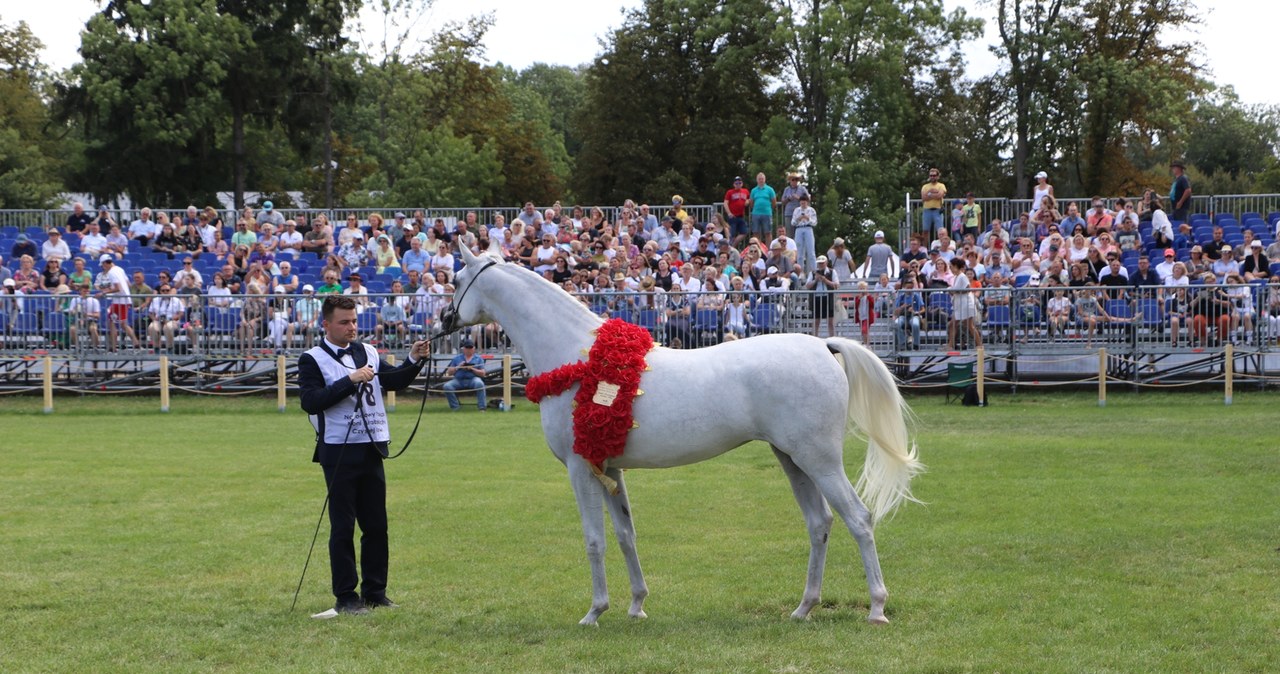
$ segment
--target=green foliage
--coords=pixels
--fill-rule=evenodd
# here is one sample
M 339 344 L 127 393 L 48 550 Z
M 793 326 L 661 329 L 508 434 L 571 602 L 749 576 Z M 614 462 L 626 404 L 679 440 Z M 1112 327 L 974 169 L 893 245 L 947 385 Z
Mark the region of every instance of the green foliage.
M 49 111 L 44 98 L 47 81 L 45 69 L 39 60 L 39 53 L 43 46 L 23 21 L 11 27 L 0 23 L 0 208 L 45 208 L 61 189 L 59 172 L 62 164 L 59 153 L 63 146 L 54 135 L 58 131 L 50 122 Z
M 685 1 L 649 0 L 626 16 L 623 26 L 609 34 L 605 51 L 586 72 L 586 101 L 576 120 L 583 146 L 576 159 L 574 186 L 579 196 L 591 203 L 621 203 L 624 199 L 663 200 L 678 192 L 694 203 L 718 202 L 733 175 L 744 172 L 744 139 L 759 137 L 776 106 L 766 92 L 765 79 L 782 57 L 771 37 L 777 16 L 764 0 Z
M 484 203 L 487 197 L 499 191 L 502 187 L 503 165 L 499 160 L 496 144 L 491 141 L 478 146 L 470 137 L 458 137 L 447 124 L 430 129 L 419 137 L 420 146 L 401 160 L 400 178 L 393 185 L 387 186 L 385 174 L 378 173 L 364 182 L 369 196 L 352 194 L 347 201 L 347 205 L 372 207 L 381 204 L 409 204 L 444 205 Z
M 1254 189 L 1254 180 L 1274 162 L 1280 145 L 1280 109 L 1275 106 L 1248 106 L 1242 104 L 1232 88 L 1227 87 L 1196 103 L 1194 121 L 1187 135 L 1185 160 L 1202 174 L 1195 184 L 1198 192 L 1209 194 L 1246 193 Z

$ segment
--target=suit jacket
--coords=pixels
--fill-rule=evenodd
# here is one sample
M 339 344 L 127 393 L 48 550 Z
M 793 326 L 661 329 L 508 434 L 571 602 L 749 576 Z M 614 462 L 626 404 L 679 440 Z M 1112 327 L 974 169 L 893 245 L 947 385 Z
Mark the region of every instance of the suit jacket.
M 321 415 L 329 408 L 356 392 L 357 385 L 346 376 L 332 384 L 326 385 L 323 375 L 314 358 L 308 353 L 303 353 L 298 362 L 298 383 L 301 395 L 301 408 L 310 415 Z M 312 461 L 326 465 L 341 463 L 347 464 L 360 463 L 370 458 L 369 454 L 375 452 L 382 457 L 389 456 L 386 442 L 368 442 L 345 445 L 323 443 L 322 438 L 318 438 Z M 378 369 L 378 380 L 383 390 L 398 391 L 406 388 L 411 384 L 425 364 L 425 360 L 407 361 L 394 367 L 380 359 Z M 367 354 L 363 348 L 353 349 L 352 356 L 357 369 L 367 364 Z

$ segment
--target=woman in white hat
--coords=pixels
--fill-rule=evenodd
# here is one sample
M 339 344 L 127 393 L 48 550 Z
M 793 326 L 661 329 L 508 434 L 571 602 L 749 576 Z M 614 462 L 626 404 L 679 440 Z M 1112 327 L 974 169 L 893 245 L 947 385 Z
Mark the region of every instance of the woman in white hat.
M 1042 206 L 1042 202 L 1046 196 L 1054 197 L 1054 188 L 1048 181 L 1048 176 L 1046 172 L 1040 171 L 1034 176 L 1037 182 L 1033 190 L 1033 202 L 1031 212 L 1039 212 Z

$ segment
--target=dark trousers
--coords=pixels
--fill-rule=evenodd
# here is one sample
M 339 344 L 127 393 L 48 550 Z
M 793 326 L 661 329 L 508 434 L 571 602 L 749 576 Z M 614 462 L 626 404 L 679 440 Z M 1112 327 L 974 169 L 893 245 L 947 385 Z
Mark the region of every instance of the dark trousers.
M 323 466 L 325 477 L 330 486 L 329 518 L 331 526 L 329 549 L 333 592 L 339 605 L 360 603 L 361 597 L 356 591 L 358 580 L 353 540 L 355 525 L 359 524 L 361 532 L 361 569 L 364 577 L 362 591 L 363 597 L 372 599 L 385 597 L 389 559 L 386 510 L 385 506 L 386 484 L 382 458 L 369 451 L 366 459 L 359 463 Z

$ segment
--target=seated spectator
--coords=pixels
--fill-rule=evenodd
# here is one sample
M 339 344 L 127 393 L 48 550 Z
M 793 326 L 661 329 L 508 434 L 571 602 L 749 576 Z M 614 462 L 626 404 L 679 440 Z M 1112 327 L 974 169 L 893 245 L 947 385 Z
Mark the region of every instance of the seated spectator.
M 403 254 L 401 262 L 403 270 L 416 272 L 420 274 L 429 272 L 431 256 L 422 248 L 422 240 L 412 236 L 407 237 L 409 244 L 409 250 Z
M 62 238 L 60 230 L 55 227 L 48 230 L 48 239 L 42 244 L 40 256 L 42 260 L 48 260 L 52 258 L 56 258 L 60 260 L 67 260 L 71 258 L 70 250 L 67 244 Z
M 185 224 L 178 227 L 178 243 L 174 251 L 178 253 L 183 253 L 197 259 L 203 253 L 203 240 L 196 224 Z
M 160 232 L 152 242 L 151 247 L 152 251 L 167 253 L 171 259 L 179 246 L 179 241 L 172 224 L 166 222 L 160 226 Z
M 1054 288 L 1052 297 L 1048 301 L 1048 332 L 1051 339 L 1064 337 L 1070 323 L 1071 311 L 1071 299 L 1066 296 L 1066 290 L 1061 288 Z
M 99 331 L 98 326 L 101 315 L 101 304 L 98 299 L 90 295 L 90 288 L 92 284 L 77 286 L 78 296 L 71 301 L 67 311 L 71 344 L 75 348 L 78 344 L 78 335 L 88 332 L 89 338 L 89 344 L 91 348 L 97 349 L 99 337 Z
M 914 278 L 904 280 L 902 286 L 896 294 L 893 313 L 897 340 L 897 348 L 918 348 L 922 347 L 920 339 L 921 322 L 920 318 L 924 310 L 924 301 L 921 293 Z M 906 332 L 909 326 L 911 333 L 909 339 Z
M 1036 231 L 1036 226 L 1031 222 L 1029 213 L 1024 212 L 1020 215 L 1018 220 L 1012 225 L 1009 231 L 1011 240 L 1034 239 Z
M 19 258 L 19 268 L 13 271 L 11 279 L 15 282 L 15 292 L 19 294 L 31 294 L 39 290 L 43 284 L 43 274 L 34 268 L 34 258 L 30 255 L 23 255 Z
M 193 267 L 193 259 L 190 257 L 184 257 L 182 267 L 174 275 L 174 282 L 180 286 L 184 285 L 184 279 L 189 276 L 194 278 L 196 285 L 203 285 L 203 278 L 201 272 Z
M 1129 296 L 1126 290 L 1131 284 L 1128 271 L 1121 263 L 1118 254 L 1114 252 L 1107 256 L 1107 264 L 1098 273 L 1098 284 L 1110 288 L 1108 294 L 1111 299 L 1125 299 Z
M 1115 243 L 1120 251 L 1135 251 L 1143 249 L 1143 241 L 1141 235 L 1136 228 L 1136 214 L 1130 213 L 1131 217 L 1126 217 L 1119 222 L 1118 227 L 1114 235 Z M 1132 209 L 1131 203 L 1127 208 Z
M 1030 237 L 1025 237 L 1019 240 L 1019 248 L 1017 253 L 1013 255 L 1011 264 L 1013 268 L 1012 272 L 1015 277 L 1024 276 L 1030 277 L 1038 275 L 1039 271 L 1040 260 Z
M 107 237 L 101 233 L 98 223 L 94 220 L 90 220 L 82 234 L 80 240 L 80 253 L 86 255 L 96 258 L 107 251 L 108 242 Z
M 1162 285 L 1163 281 L 1156 272 L 1150 265 L 1150 261 L 1147 255 L 1141 255 L 1139 259 L 1137 271 L 1130 275 L 1130 280 L 1135 287 L 1157 287 Z
M 1218 259 L 1213 261 L 1211 265 L 1211 270 L 1217 279 L 1219 283 L 1225 283 L 1228 276 L 1240 273 L 1240 264 L 1236 262 L 1232 255 L 1233 249 L 1229 244 L 1223 244 L 1220 249 L 1220 254 Z
M 382 340 L 385 333 L 394 333 L 398 338 L 398 344 L 404 344 L 407 336 L 408 326 L 408 310 L 410 302 L 409 298 L 404 295 L 404 288 L 402 282 L 397 280 L 392 283 L 392 296 L 386 298 L 379 312 L 379 321 L 375 328 L 375 338 L 380 344 L 384 344 Z
M 294 332 L 300 333 L 303 338 L 303 348 L 311 348 L 315 337 L 321 331 L 321 314 L 322 302 L 316 295 L 314 287 L 310 284 L 305 284 L 301 290 L 303 295 L 295 304 L 294 320 L 288 327 L 286 335 L 287 342 L 292 343 Z
M 77 292 L 81 286 L 91 288 L 93 284 L 93 277 L 91 273 L 87 271 L 85 259 L 81 257 L 73 258 L 73 272 L 67 276 L 67 282 L 73 292 Z M 2 279 L 4 273 L 0 272 L 0 279 Z
M 297 275 L 293 273 L 292 263 L 286 260 L 279 263 L 278 268 L 279 273 L 273 276 L 271 280 L 271 286 L 273 289 L 277 287 L 283 287 L 287 293 L 292 294 L 298 293 L 299 283 L 299 279 Z
M 1188 274 L 1194 278 L 1201 278 L 1205 272 L 1211 272 L 1212 261 L 1203 253 L 1201 246 L 1197 245 L 1191 247 L 1189 254 L 1189 260 L 1186 261 Z
M 106 247 L 103 253 L 109 253 L 117 259 L 121 259 L 128 253 L 128 240 L 121 231 L 118 225 L 112 224 L 108 230 Z M 102 257 L 100 252 L 98 257 Z
M 46 264 L 40 275 L 40 288 L 55 294 L 69 292 L 66 274 L 61 268 L 60 259 L 56 257 L 51 257 L 46 260 Z
M 1009 307 L 1012 303 L 1012 291 L 1007 278 L 1000 271 L 996 271 L 991 274 L 988 285 L 988 289 L 983 296 L 984 301 L 987 306 L 1002 306 Z
M 1116 200 L 1116 211 L 1113 217 L 1113 229 L 1120 229 L 1127 222 L 1131 225 L 1133 230 L 1137 230 L 1140 223 L 1140 219 L 1132 202 L 1124 198 L 1120 198 Z
M 15 243 L 11 248 L 10 253 L 10 259 L 19 260 L 24 256 L 29 256 L 34 260 L 39 254 L 39 250 L 35 244 L 29 238 L 27 234 L 24 232 L 17 235 Z
M 326 256 L 332 252 L 333 234 L 325 214 L 321 213 L 316 216 L 310 231 L 304 235 L 301 250 L 305 252 L 313 253 L 322 257 Z
M 1238 272 L 1228 275 L 1226 282 L 1229 286 L 1226 292 L 1228 297 L 1232 303 L 1230 328 L 1232 342 L 1237 343 L 1236 333 L 1238 329 L 1243 329 L 1244 337 L 1244 343 L 1252 345 L 1253 340 L 1256 311 L 1253 299 L 1253 289 Z
M 945 230 L 939 231 L 937 239 L 932 243 L 930 249 L 939 251 L 941 258 L 944 262 L 948 262 L 955 257 L 957 250 L 955 242 Z
M 1231 298 L 1217 283 L 1217 278 L 1211 273 L 1205 273 L 1201 278 L 1203 284 L 1190 303 L 1190 311 L 1192 315 L 1192 333 L 1195 339 L 1194 344 L 1200 346 L 1208 346 L 1219 343 L 1229 338 L 1231 331 L 1232 313 L 1234 306 Z M 1210 326 L 1218 328 L 1216 338 L 1209 333 Z
M 145 247 L 149 246 L 151 241 L 160 231 L 155 222 L 151 220 L 152 213 L 150 208 L 145 207 L 140 210 L 139 219 L 133 221 L 129 226 L 127 232 L 127 237 L 131 240 L 137 240 L 141 246 Z
M 231 292 L 224 276 L 220 271 L 214 274 L 212 285 L 207 288 L 206 293 L 208 305 L 212 307 L 225 308 L 229 308 L 232 303 Z
M 185 308 L 181 300 L 177 297 L 171 284 L 163 284 L 159 289 L 159 294 L 150 304 L 149 310 L 150 322 L 147 330 L 150 340 L 151 348 L 158 350 L 162 348 L 161 336 L 164 336 L 163 348 L 167 348 L 171 353 L 174 349 L 174 332 L 182 323 L 185 316 Z
M 444 272 L 448 280 L 451 284 L 455 268 L 455 260 L 451 252 L 451 247 L 448 242 L 441 240 L 438 245 L 437 253 L 431 257 L 430 264 L 430 270 L 433 275 L 439 272 Z
M 348 278 L 348 287 L 342 291 L 343 295 L 354 297 L 356 302 L 356 309 L 358 313 L 363 311 L 367 308 L 372 305 L 367 287 L 363 285 L 363 279 L 361 274 L 357 273 L 353 273 Z
M 1270 259 L 1264 254 L 1262 242 L 1256 239 L 1248 243 L 1246 254 L 1240 268 L 1245 281 L 1264 280 L 1269 277 Z
M 294 220 L 286 220 L 284 224 L 284 230 L 277 235 L 277 245 L 276 250 L 277 254 L 295 258 L 302 254 L 304 237 L 297 229 L 297 222 Z
M 374 254 L 373 260 L 376 267 L 377 273 L 398 273 L 401 267 L 396 251 L 391 247 L 391 238 L 385 234 L 380 234 L 377 239 L 377 249 Z
M 1090 236 L 1097 236 L 1102 232 L 1111 230 L 1113 220 L 1113 216 L 1111 212 L 1107 210 L 1101 197 L 1094 197 L 1092 201 L 1092 207 L 1086 216 L 1086 233 Z
M 477 398 L 477 409 L 483 413 L 487 407 L 487 400 L 485 386 L 483 379 L 485 372 L 483 359 L 475 353 L 475 345 L 470 339 L 464 339 L 461 344 L 462 353 L 455 355 L 446 369 L 445 375 L 453 378 L 442 386 L 451 411 L 457 411 L 461 408 L 456 391 L 475 391 Z
M 1268 328 L 1266 338 L 1269 344 L 1272 340 L 1280 341 L 1280 275 L 1272 275 L 1269 279 L 1266 297 L 1266 320 Z

